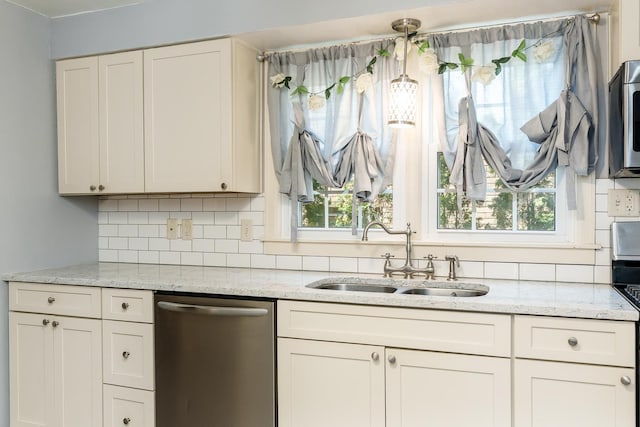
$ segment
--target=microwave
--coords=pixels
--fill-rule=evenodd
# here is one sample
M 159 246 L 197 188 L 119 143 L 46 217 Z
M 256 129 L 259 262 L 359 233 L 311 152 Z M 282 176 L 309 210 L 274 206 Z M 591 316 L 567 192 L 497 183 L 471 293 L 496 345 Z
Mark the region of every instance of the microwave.
M 640 177 L 640 60 L 631 60 L 623 63 L 609 83 L 609 178 L 630 177 Z

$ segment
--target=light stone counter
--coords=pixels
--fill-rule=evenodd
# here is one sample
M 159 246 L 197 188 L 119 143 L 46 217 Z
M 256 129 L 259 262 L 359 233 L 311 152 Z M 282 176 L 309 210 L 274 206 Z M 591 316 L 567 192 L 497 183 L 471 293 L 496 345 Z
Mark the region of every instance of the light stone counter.
M 380 280 L 380 275 L 251 269 L 114 263 L 96 263 L 23 273 L 4 274 L 1 279 L 9 281 L 140 289 L 283 299 L 347 303 L 482 312 L 520 314 L 635 321 L 639 319 L 639 313 L 609 285 L 464 279 L 449 284 L 471 283 L 489 286 L 490 290 L 487 295 L 476 297 L 450 297 L 335 291 L 306 288 L 307 284 L 330 277 L 344 277 L 357 278 L 364 281 Z M 427 285 L 424 281 L 417 279 L 408 280 L 394 279 L 395 285 Z

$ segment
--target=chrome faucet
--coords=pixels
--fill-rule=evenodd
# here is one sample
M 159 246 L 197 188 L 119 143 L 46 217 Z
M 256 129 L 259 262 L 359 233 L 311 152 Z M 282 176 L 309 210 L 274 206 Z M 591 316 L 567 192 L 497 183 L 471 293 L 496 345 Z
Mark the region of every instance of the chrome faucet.
M 395 274 L 401 274 L 406 278 L 411 278 L 416 274 L 423 274 L 428 278 L 433 278 L 434 271 L 432 262 L 429 263 L 430 268 L 421 269 L 414 266 L 412 260 L 412 249 L 411 236 L 416 232 L 411 230 L 410 223 L 407 223 L 407 228 L 404 230 L 391 230 L 379 221 L 372 221 L 364 228 L 363 232 L 362 241 L 368 241 L 368 233 L 370 228 L 374 226 L 380 226 L 387 234 L 394 235 L 405 235 L 406 239 L 405 249 L 406 253 L 405 262 L 403 266 L 399 267 L 392 267 L 390 260 L 391 256 L 389 252 L 383 255 L 385 259 L 384 270 L 384 277 L 390 277 Z

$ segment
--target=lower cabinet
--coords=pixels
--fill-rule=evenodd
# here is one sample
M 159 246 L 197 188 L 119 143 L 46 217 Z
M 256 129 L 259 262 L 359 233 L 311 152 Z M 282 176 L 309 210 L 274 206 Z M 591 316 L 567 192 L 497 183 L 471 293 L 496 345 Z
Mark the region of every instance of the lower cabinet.
M 102 426 L 102 390 L 101 321 L 97 319 L 76 318 L 43 314 L 11 312 L 9 316 L 10 338 L 10 397 L 11 427 L 30 427 L 34 426 L 73 427 Z
M 431 425 L 441 427 L 473 426 L 477 427 L 490 426 L 509 427 L 511 422 L 511 406 L 510 359 L 409 350 L 352 344 L 280 338 L 278 342 L 279 402 L 279 427 L 303 426 L 308 427 L 341 426 L 358 427 L 414 427 Z
M 635 415 L 635 372 L 633 368 L 587 365 L 557 362 L 526 360 L 516 360 L 514 374 L 514 392 L 515 398 L 514 413 L 515 427 L 636 427 Z

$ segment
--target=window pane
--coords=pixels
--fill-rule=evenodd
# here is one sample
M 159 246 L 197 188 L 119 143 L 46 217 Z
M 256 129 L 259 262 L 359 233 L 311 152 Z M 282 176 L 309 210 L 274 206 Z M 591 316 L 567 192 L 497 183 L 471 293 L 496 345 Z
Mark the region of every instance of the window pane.
M 518 193 L 518 230 L 525 231 L 555 231 L 555 193 Z
M 325 228 L 325 194 L 316 192 L 314 202 L 301 205 L 300 223 L 301 227 L 316 227 Z
M 501 192 L 499 193 L 488 193 L 485 202 L 480 202 L 476 203 L 476 229 L 493 230 L 512 230 L 513 226 L 513 193 Z
M 555 172 L 552 172 L 537 184 L 531 188 L 549 188 L 553 189 L 556 187 Z
M 437 158 L 438 164 L 438 188 L 445 188 L 449 187 L 450 183 L 450 172 L 447 166 L 442 152 L 438 152 L 438 160 Z
M 457 193 L 440 193 L 438 196 L 438 214 L 438 229 L 471 229 L 472 218 L 471 205 L 468 199 L 464 199 L 462 205 L 462 211 L 458 212 L 457 201 Z
M 352 207 L 352 194 L 347 193 L 345 194 L 330 194 L 328 198 L 328 224 L 329 228 L 346 228 L 351 227 Z
M 375 220 L 380 221 L 387 226 L 391 227 L 393 224 L 393 195 L 391 185 L 385 191 L 379 194 L 375 201 L 371 203 L 362 203 L 361 206 L 362 215 L 361 226 L 364 227 L 370 222 Z

